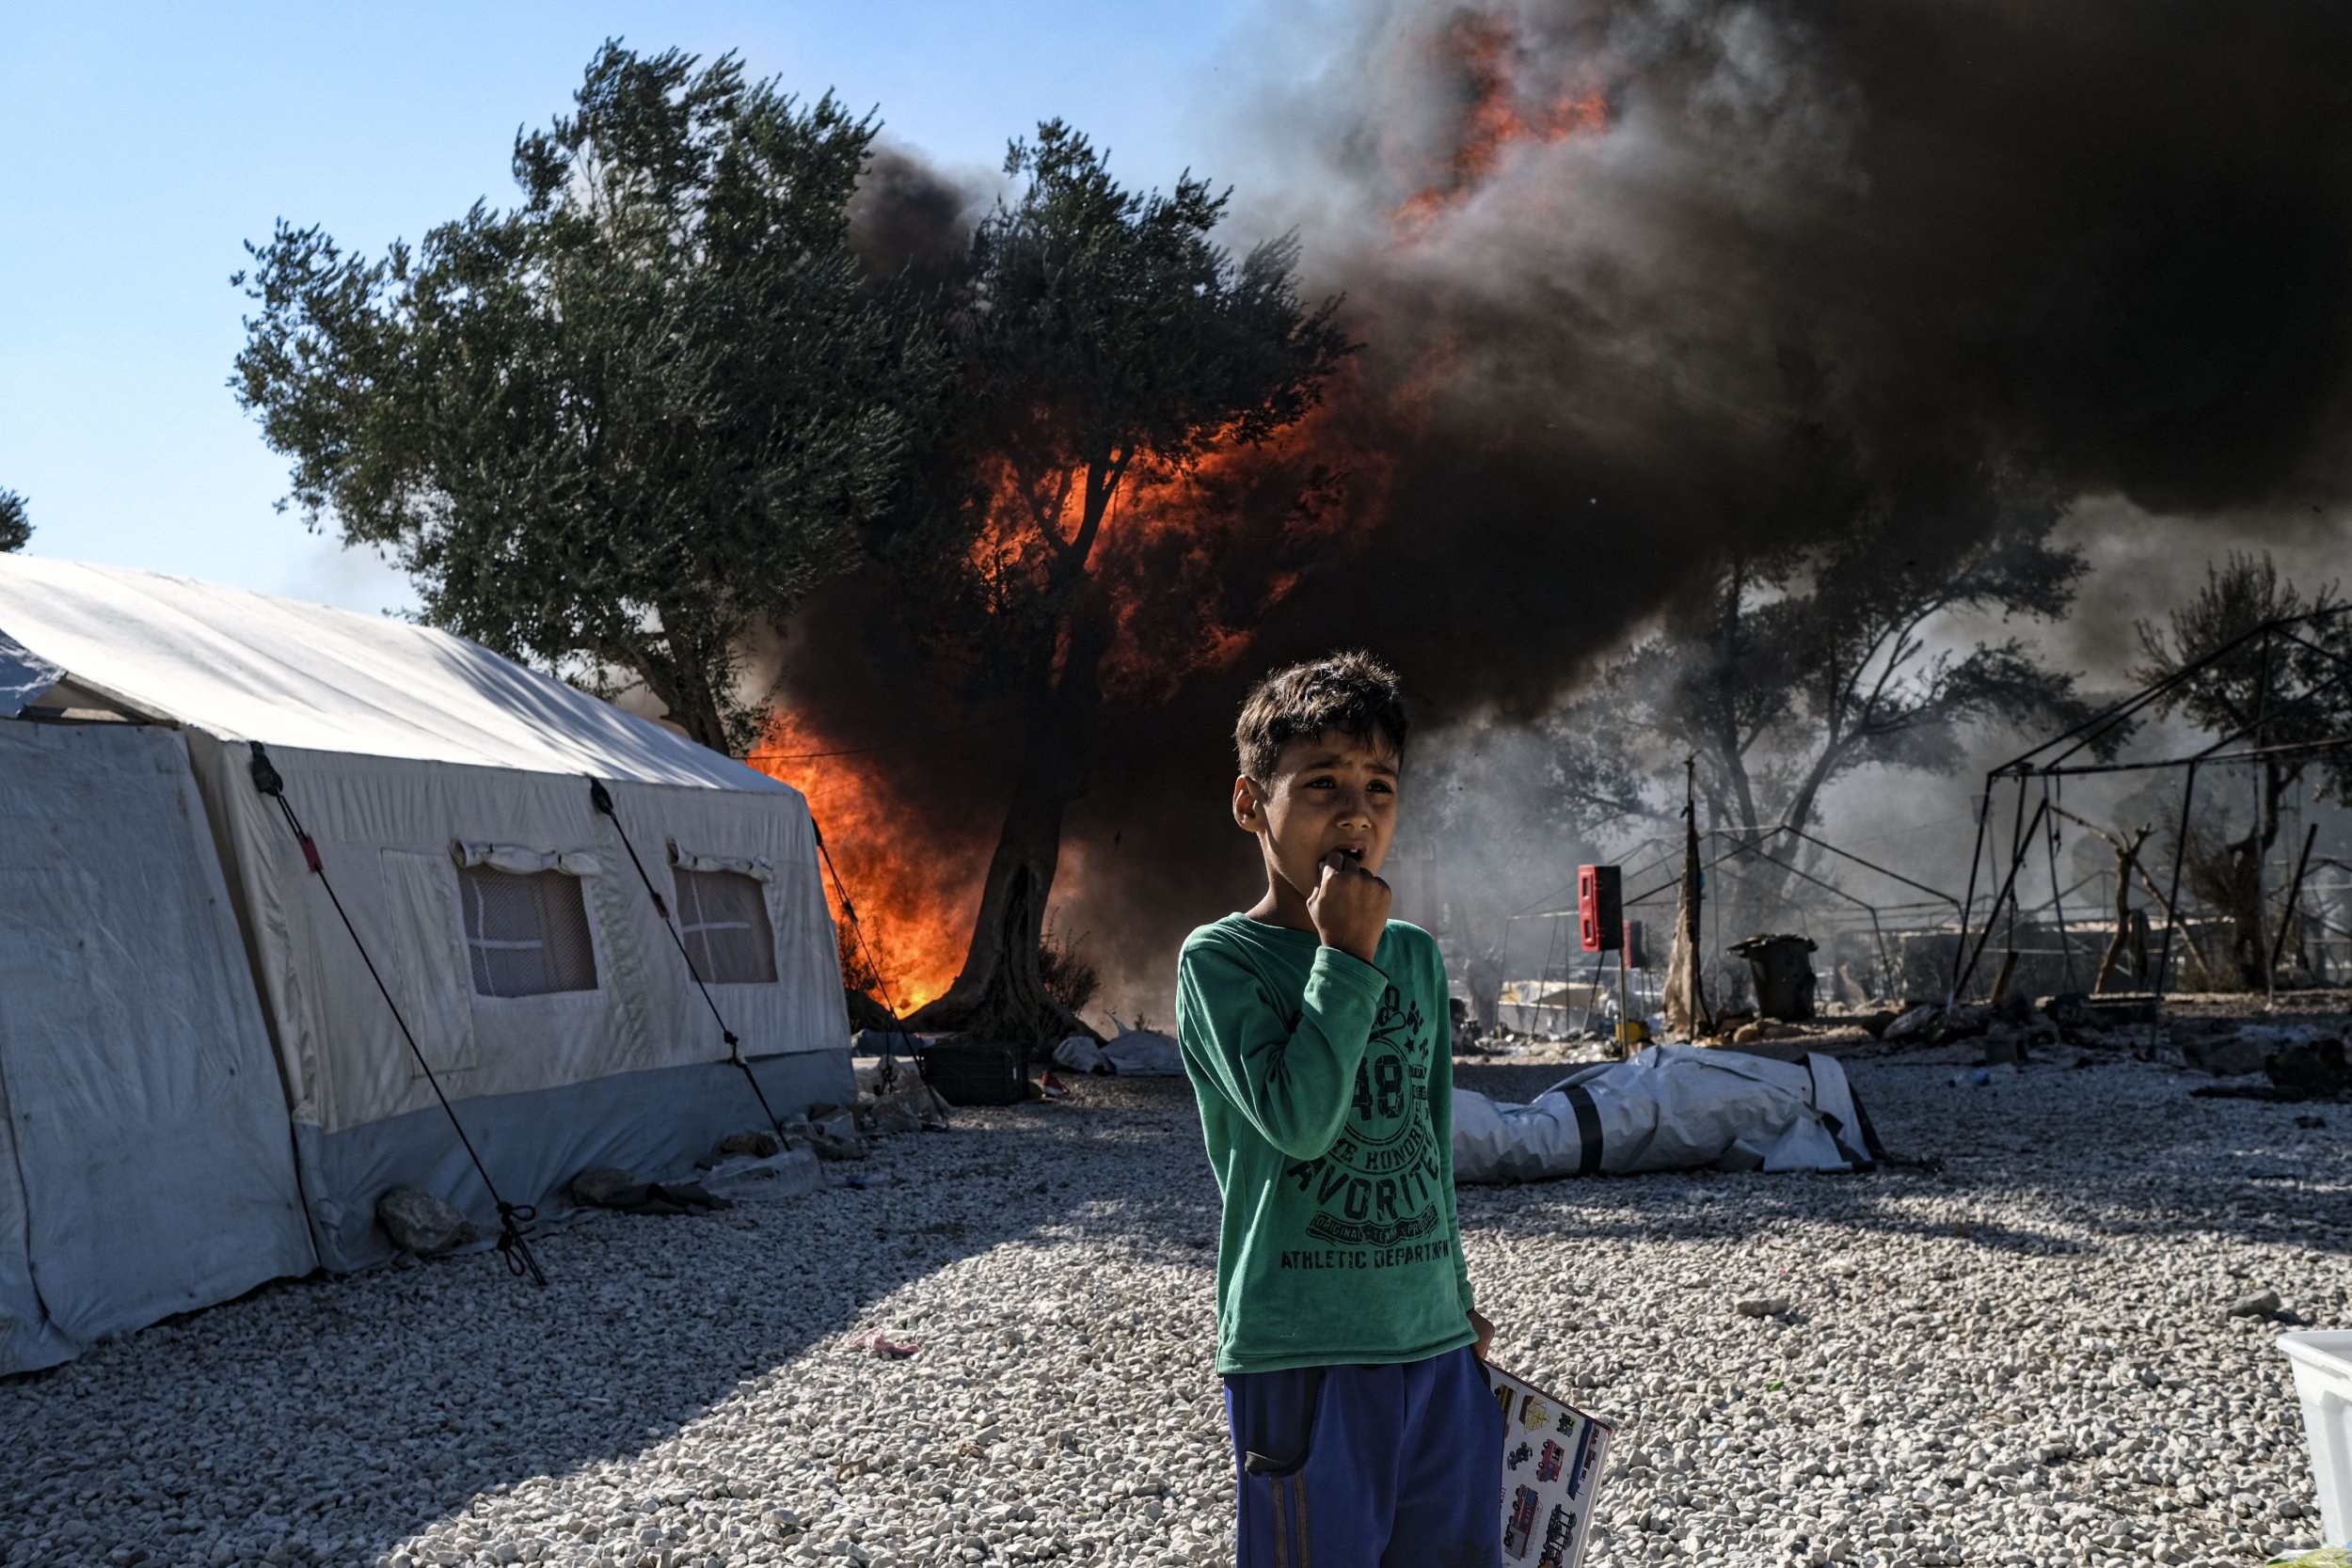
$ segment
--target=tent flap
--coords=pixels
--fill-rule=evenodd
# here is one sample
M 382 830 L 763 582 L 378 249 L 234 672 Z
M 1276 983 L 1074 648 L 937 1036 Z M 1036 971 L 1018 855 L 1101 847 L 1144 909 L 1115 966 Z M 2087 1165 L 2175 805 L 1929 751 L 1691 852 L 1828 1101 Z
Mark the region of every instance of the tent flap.
M 578 849 L 535 849 L 520 846 L 461 841 L 452 847 L 457 864 L 469 868 L 485 866 L 509 874 L 525 875 L 552 871 L 575 877 L 591 877 L 602 874 L 602 864 L 595 854 Z
M 671 863 L 675 868 L 700 873 L 728 872 L 748 877 L 764 883 L 772 881 L 776 875 L 774 862 L 766 856 L 735 856 L 691 851 L 681 847 L 674 839 L 669 846 Z
M 228 1298 L 278 1275 L 307 1273 L 315 1263 L 295 1185 L 283 1099 L 246 961 L 179 734 L 135 726 L 55 726 L 0 723 L 0 818 L 12 824 L 0 847 L 0 1067 L 12 1155 L 0 1176 L 14 1196 L 0 1199 L 0 1313 L 22 1320 L 28 1285 L 50 1329 L 75 1345 Z M 9 1282 L 11 1244 L 27 1278 Z M 22 1241 L 5 1233 L 13 1208 Z

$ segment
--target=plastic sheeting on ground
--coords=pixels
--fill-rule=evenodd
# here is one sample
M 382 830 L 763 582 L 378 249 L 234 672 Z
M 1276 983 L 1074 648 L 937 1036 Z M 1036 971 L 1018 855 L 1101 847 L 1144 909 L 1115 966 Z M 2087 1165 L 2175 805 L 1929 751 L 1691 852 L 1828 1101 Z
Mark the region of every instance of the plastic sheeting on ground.
M 1457 1182 L 1510 1182 L 1568 1176 L 1700 1169 L 1842 1172 L 1870 1167 L 1883 1153 L 1838 1061 L 1818 1053 L 1793 1064 L 1739 1053 L 1677 1044 L 1652 1047 L 1623 1062 L 1596 1065 L 1572 1073 L 1527 1105 L 1506 1103 L 1457 1087 L 1454 1097 L 1453 1147 Z
M 1082 1035 L 1070 1037 L 1054 1051 L 1055 1062 L 1074 1071 L 1129 1076 L 1180 1076 L 1184 1071 L 1178 1044 L 1172 1037 L 1151 1031 L 1125 1029 L 1101 1046 Z

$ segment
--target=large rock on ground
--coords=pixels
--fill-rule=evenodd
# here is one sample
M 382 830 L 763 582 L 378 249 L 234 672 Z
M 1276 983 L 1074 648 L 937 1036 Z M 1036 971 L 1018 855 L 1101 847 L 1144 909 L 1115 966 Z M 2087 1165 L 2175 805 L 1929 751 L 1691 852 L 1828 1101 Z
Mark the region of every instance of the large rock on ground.
M 782 1140 L 773 1132 L 762 1129 L 730 1134 L 721 1145 L 721 1152 L 726 1156 L 746 1155 L 755 1159 L 769 1159 L 782 1151 Z
M 437 1196 L 410 1187 L 395 1187 L 381 1195 L 376 1205 L 376 1219 L 398 1248 L 421 1257 L 433 1257 L 452 1250 L 475 1239 L 476 1232 L 462 1212 Z
M 574 1178 L 570 1189 L 575 1201 L 586 1206 L 603 1207 L 612 1205 L 617 1196 L 637 1184 L 628 1171 L 614 1167 L 596 1167 L 582 1172 Z

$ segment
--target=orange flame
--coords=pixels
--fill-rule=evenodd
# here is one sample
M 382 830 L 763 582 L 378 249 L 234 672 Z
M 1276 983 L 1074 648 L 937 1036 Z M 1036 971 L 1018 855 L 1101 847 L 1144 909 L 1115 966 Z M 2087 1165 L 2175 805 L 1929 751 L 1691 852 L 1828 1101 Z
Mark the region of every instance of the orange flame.
M 902 1015 L 945 993 L 961 969 L 986 868 L 985 835 L 977 856 L 965 846 L 910 843 L 904 824 L 918 820 L 903 792 L 897 759 L 887 749 L 832 748 L 797 713 L 778 711 L 762 744 L 747 760 L 751 766 L 803 790 L 859 918 L 852 927 L 831 877 L 826 879 L 826 896 L 847 945 L 863 939 L 890 1000 Z M 982 836 L 991 831 L 983 821 L 973 825 Z
M 1437 178 L 1410 195 L 1397 208 L 1393 219 L 1400 236 L 1417 239 L 1438 217 L 1466 202 L 1493 174 L 1514 149 L 1528 144 L 1553 145 L 1576 135 L 1604 132 L 1609 124 L 1606 94 L 1598 89 L 1529 106 L 1518 82 L 1522 55 L 1517 38 L 1505 24 L 1492 17 L 1464 17 L 1450 27 L 1440 47 L 1460 71 L 1469 88 L 1469 101 L 1456 132 L 1454 150 Z
M 1345 412 L 1361 387 L 1343 372 L 1329 401 L 1255 448 L 1213 438 L 1200 457 L 1185 465 L 1138 462 L 1128 472 L 1094 541 L 1088 572 L 1109 600 L 1115 631 L 1100 674 L 1107 698 L 1144 705 L 1168 699 L 1192 675 L 1231 666 L 1245 656 L 1266 611 L 1296 589 L 1316 557 L 1349 531 L 1367 527 L 1387 489 L 1391 458 L 1359 449 L 1345 429 Z M 937 753 L 860 746 L 861 736 L 826 736 L 804 711 L 778 711 L 750 764 L 804 792 L 847 888 L 888 999 L 903 1014 L 945 993 L 961 969 L 1004 801 L 977 779 L 964 820 L 940 821 L 940 790 L 915 790 L 919 769 L 956 766 Z M 1081 484 L 1035 504 L 1005 461 L 992 479 L 990 507 L 965 554 L 972 570 L 1016 596 L 1039 586 L 1056 553 L 1049 527 L 1066 546 L 1083 522 Z M 1065 843 L 1056 904 L 1076 890 L 1084 846 Z M 831 880 L 826 892 L 848 944 L 856 939 Z

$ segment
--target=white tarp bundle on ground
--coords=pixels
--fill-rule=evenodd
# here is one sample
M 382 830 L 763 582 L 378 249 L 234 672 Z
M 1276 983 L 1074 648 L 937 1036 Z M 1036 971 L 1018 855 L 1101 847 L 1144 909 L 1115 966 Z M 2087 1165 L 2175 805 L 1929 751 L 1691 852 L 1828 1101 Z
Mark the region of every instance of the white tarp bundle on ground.
M 262 742 L 345 910 L 508 1202 L 532 1204 L 590 1165 L 671 1169 L 727 1132 L 762 1125 L 761 1113 L 611 819 L 593 809 L 588 778 L 603 781 L 653 886 L 675 912 L 720 1009 L 779 1115 L 851 1096 L 842 993 L 810 816 L 799 792 L 657 725 L 434 629 L 167 577 L 0 555 L 0 720 L 107 716 L 179 729 L 235 908 L 276 1059 L 319 1261 L 342 1270 L 385 1255 L 373 1204 L 387 1187 L 406 1184 L 447 1197 L 486 1226 L 489 1202 L 358 952 L 275 803 L 255 788 L 249 742 Z
M 300 1204 L 283 1095 L 221 870 L 179 734 L 149 727 L 0 723 L 0 1374 L 56 1365 L 99 1338 L 230 1298 L 278 1275 L 307 1274 L 316 1262 Z
M 1054 1051 L 1056 1063 L 1075 1071 L 1130 1076 L 1179 1076 L 1184 1071 L 1179 1045 L 1172 1037 L 1151 1031 L 1132 1029 L 1119 1023 L 1119 1033 L 1100 1046 L 1085 1036 L 1070 1036 Z
M 1569 1176 L 1709 1168 L 1839 1172 L 1869 1167 L 1883 1153 L 1837 1060 L 1817 1053 L 1794 1064 L 1732 1052 L 1676 1044 L 1649 1048 L 1624 1061 L 1581 1069 L 1526 1105 L 1501 1103 L 1476 1092 L 1456 1089 L 1454 1115 L 1454 1155 L 1457 1181 L 1505 1182 Z

